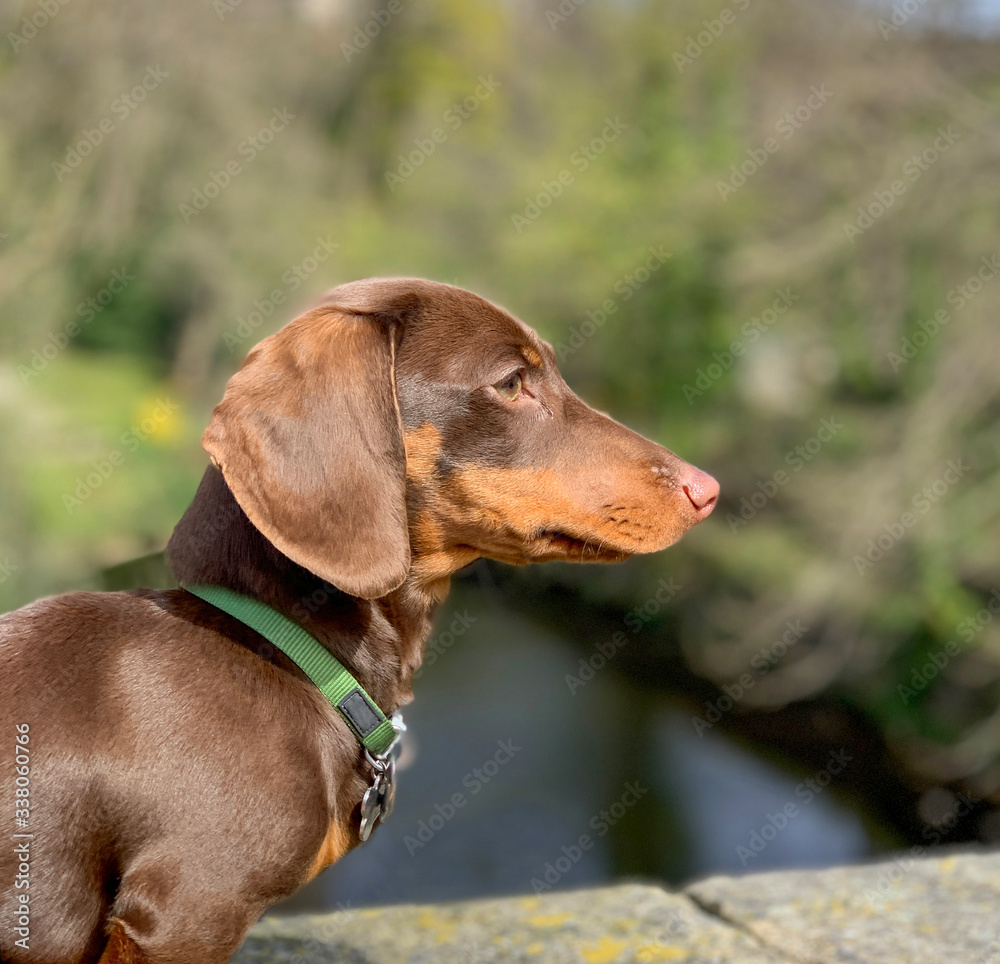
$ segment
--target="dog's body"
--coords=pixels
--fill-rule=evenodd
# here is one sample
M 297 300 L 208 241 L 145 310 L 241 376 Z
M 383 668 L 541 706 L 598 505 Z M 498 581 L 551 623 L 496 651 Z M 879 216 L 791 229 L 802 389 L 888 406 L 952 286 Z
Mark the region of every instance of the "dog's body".
M 393 280 L 347 284 L 253 350 L 213 415 L 203 443 L 214 461 L 167 547 L 171 566 L 182 581 L 223 586 L 265 602 L 303 627 L 343 662 L 387 715 L 408 702 L 435 606 L 446 596 L 450 574 L 481 556 L 517 563 L 548 560 L 615 561 L 666 547 L 712 510 L 718 490 L 715 480 L 582 404 L 559 377 L 552 350 L 522 323 L 474 294 L 430 282 Z M 356 736 L 303 672 L 250 628 L 184 590 L 62 595 L 0 617 L 1 731 L 9 744 L 25 727 L 30 767 L 29 889 L 15 887 L 19 866 L 9 845 L 0 850 L 0 938 L 4 963 L 21 964 L 219 964 L 227 962 L 257 918 L 359 842 L 359 805 L 372 773 Z M 29 897 L 30 938 L 18 945 L 12 925 L 23 895 Z M 13 766 L 0 767 L 0 800 L 15 800 Z

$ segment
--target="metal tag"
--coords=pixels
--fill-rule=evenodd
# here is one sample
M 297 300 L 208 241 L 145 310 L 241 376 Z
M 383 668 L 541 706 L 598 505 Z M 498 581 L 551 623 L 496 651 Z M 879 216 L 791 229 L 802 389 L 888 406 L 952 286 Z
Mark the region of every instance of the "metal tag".
M 361 813 L 360 838 L 362 842 L 367 841 L 381 814 L 382 773 L 376 772 L 373 784 L 367 789 L 361 803 Z
M 390 817 L 394 809 L 396 791 L 395 776 L 395 758 L 390 758 L 389 764 L 387 769 L 383 774 L 384 778 L 379 802 L 380 808 L 380 820 L 383 821 Z
M 398 735 L 406 728 L 398 711 L 391 719 L 397 734 L 397 742 L 384 757 L 375 758 L 366 752 L 366 756 L 373 767 L 373 776 L 371 784 L 366 791 L 361 803 L 361 820 L 359 836 L 362 842 L 368 840 L 375 826 L 389 817 L 394 809 L 396 788 L 395 784 L 396 756 L 398 752 Z

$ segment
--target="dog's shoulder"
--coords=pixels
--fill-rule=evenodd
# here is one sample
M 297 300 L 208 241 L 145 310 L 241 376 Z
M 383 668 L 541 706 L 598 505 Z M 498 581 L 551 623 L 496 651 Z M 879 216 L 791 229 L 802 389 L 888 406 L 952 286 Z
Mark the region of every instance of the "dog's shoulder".
M 95 633 L 131 633 L 146 619 L 156 619 L 160 610 L 153 598 L 130 592 L 92 592 L 80 591 L 41 598 L 16 610 L 0 615 L 0 647 L 9 647 L 37 636 L 48 646 L 54 646 L 66 641 L 83 638 Z

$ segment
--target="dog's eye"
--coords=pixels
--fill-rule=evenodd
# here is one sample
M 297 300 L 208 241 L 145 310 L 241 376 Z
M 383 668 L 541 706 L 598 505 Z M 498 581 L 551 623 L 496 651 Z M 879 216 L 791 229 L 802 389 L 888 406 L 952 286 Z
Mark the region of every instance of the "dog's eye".
M 522 394 L 522 380 L 520 374 L 515 372 L 494 385 L 497 391 L 505 398 L 510 401 L 516 400 Z

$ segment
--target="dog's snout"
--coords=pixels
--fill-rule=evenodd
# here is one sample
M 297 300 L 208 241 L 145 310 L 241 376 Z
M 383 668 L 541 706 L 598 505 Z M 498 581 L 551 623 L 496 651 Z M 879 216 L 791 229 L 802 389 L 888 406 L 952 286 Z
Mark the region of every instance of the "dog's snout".
M 692 466 L 690 472 L 685 475 L 681 482 L 681 487 L 695 509 L 699 517 L 703 519 L 709 515 L 714 508 L 718 498 L 720 487 L 716 479 L 710 475 Z
M 675 491 L 682 491 L 690 503 L 699 521 L 707 517 L 714 510 L 720 491 L 720 486 L 716 479 L 710 475 L 668 453 L 671 460 L 664 464 L 654 465 L 654 472 Z

